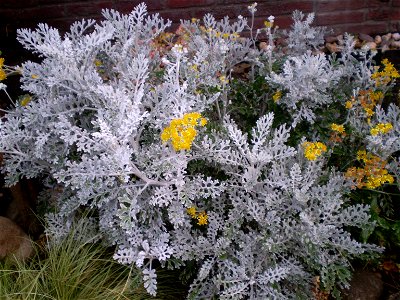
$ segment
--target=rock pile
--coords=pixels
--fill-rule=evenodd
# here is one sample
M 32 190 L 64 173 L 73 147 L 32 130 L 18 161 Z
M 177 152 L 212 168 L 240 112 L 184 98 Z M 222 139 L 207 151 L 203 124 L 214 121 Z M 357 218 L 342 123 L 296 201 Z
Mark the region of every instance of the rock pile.
M 355 36 L 355 47 L 359 49 L 378 50 L 378 49 L 384 52 L 388 50 L 400 50 L 400 33 L 396 32 L 397 33 L 389 33 L 382 35 L 371 36 L 371 35 L 360 33 Z M 344 35 L 338 35 L 336 36 L 329 36 L 325 37 L 325 50 L 331 53 L 340 52 L 344 44 Z
M 0 216 L 0 259 L 9 258 L 14 258 L 18 260 L 24 260 L 28 258 L 32 255 L 33 249 L 32 241 L 26 233 L 16 224 L 11 220 L 7 218 Z

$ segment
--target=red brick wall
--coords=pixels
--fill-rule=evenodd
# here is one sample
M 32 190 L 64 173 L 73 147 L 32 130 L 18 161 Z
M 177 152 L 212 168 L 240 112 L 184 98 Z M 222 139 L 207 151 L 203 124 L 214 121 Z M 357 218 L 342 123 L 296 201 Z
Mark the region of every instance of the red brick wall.
M 256 24 L 261 24 L 270 15 L 276 16 L 276 24 L 283 28 L 290 26 L 290 15 L 293 10 L 297 9 L 307 12 L 316 12 L 316 25 L 326 25 L 332 28 L 337 32 L 368 33 L 382 33 L 400 30 L 400 0 L 258 0 Z M 33 27 L 40 22 L 45 22 L 60 29 L 67 29 L 72 22 L 84 18 L 101 18 L 100 11 L 104 8 L 113 8 L 126 13 L 143 0 L 0 0 L 0 50 L 10 47 L 15 41 L 15 33 L 17 28 L 26 27 Z M 186 19 L 194 17 L 199 18 L 209 11 L 219 18 L 227 15 L 234 17 L 240 14 L 244 16 L 250 15 L 246 7 L 253 1 L 245 0 L 146 0 L 150 12 L 159 12 L 163 17 L 171 19 L 176 24 L 182 18 Z

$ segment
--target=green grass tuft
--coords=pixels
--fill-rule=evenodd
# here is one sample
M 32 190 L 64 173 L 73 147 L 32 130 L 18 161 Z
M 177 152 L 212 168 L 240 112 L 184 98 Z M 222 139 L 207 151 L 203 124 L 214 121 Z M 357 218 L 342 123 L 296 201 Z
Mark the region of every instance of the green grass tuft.
M 44 250 L 37 246 L 38 251 L 33 258 L 26 262 L 14 262 L 8 261 L 0 263 L 0 300 L 12 299 L 43 300 L 49 299 L 60 300 L 88 300 L 92 299 L 113 300 L 134 300 L 155 299 L 147 294 L 142 285 L 140 271 L 136 269 L 123 266 L 112 260 L 111 252 L 97 244 L 84 244 L 74 239 L 74 234 L 72 233 L 59 244 Z

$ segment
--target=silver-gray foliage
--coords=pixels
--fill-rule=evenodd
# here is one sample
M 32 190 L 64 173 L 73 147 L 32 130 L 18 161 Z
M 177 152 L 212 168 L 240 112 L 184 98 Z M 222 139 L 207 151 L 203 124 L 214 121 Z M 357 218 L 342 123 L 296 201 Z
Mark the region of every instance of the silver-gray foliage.
M 18 30 L 18 39 L 26 49 L 38 54 L 42 59 L 41 63 L 27 62 L 22 65 L 22 88 L 33 96 L 32 100 L 27 106 L 18 105 L 7 114 L 1 122 L 0 143 L 8 185 L 13 185 L 22 177 L 48 177 L 62 187 L 57 196 L 56 213 L 48 214 L 49 226 L 46 231 L 55 238 L 65 235 L 71 221 L 89 209 L 98 222 L 93 225 L 103 242 L 116 247 L 114 258 L 122 264 L 134 264 L 143 269 L 145 287 L 150 294 L 156 295 L 156 274 L 152 264 L 153 260 L 178 266 L 193 260 L 198 262 L 200 269 L 189 296 L 195 299 L 210 299 L 213 295 L 225 299 L 296 299 L 309 297 L 311 278 L 319 274 L 324 285 L 329 288 L 336 284 L 347 286 L 350 275 L 334 276 L 349 266 L 349 258 L 371 251 L 379 251 L 379 247 L 354 241 L 346 230 L 349 226 L 360 227 L 369 225 L 368 206 L 351 206 L 346 196 L 348 188 L 342 175 L 326 169 L 323 159 L 309 161 L 304 158 L 302 145 L 295 148 L 287 145 L 291 125 L 273 126 L 274 115 L 270 112 L 261 117 L 249 134 L 243 132 L 227 113 L 230 101 L 220 93 L 198 93 L 198 87 L 222 85 L 216 74 L 226 74 L 238 62 L 246 60 L 259 65 L 254 57 L 258 55 L 249 39 L 236 39 L 234 35 L 245 28 L 246 20 L 242 18 L 233 23 L 226 19 L 217 22 L 210 14 L 204 17 L 206 33 L 197 25 L 186 22 L 183 26 L 194 26 L 188 44 L 175 46 L 163 56 L 153 49 L 152 42 L 171 24 L 156 15 L 148 15 L 144 4 L 140 4 L 127 16 L 113 10 L 103 10 L 104 21 L 83 20 L 72 25 L 70 32 L 63 36 L 55 29 L 41 23 L 36 30 Z M 306 53 L 288 58 L 281 75 L 271 74 L 269 79 L 287 89 L 286 104 L 292 110 L 302 100 L 300 117 L 313 121 L 312 109 L 334 101 L 327 91 L 340 80 L 344 72 L 335 69 L 323 56 Z M 222 109 L 220 115 L 222 127 L 207 134 L 201 130 L 190 151 L 177 151 L 161 141 L 160 134 L 170 121 L 190 112 L 204 113 L 217 103 Z M 200 161 L 225 176 L 216 177 L 200 172 L 193 174 L 188 173 L 188 165 Z M 206 212 L 208 217 L 208 226 L 198 226 L 186 211 L 190 206 Z M 319 41 L 317 32 L 308 31 L 307 38 L 313 46 Z M 217 38 L 212 32 L 233 36 L 226 39 Z M 300 41 L 292 39 L 298 50 Z

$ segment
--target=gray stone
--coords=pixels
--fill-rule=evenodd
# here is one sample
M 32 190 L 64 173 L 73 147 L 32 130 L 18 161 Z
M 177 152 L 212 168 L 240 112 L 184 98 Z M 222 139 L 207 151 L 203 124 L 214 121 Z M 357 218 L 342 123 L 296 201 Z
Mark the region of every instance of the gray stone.
M 343 291 L 343 300 L 379 300 L 381 296 L 383 291 L 384 285 L 381 274 L 374 272 L 361 271 L 355 273 L 350 283 L 350 288 Z
M 375 36 L 374 40 L 376 44 L 380 44 L 382 41 L 382 37 L 380 35 L 376 35 L 378 36 Z
M 400 40 L 400 33 L 393 33 L 392 36 L 393 39 L 397 41 L 398 40 Z
M 0 259 L 8 258 L 20 260 L 24 260 L 31 256 L 33 252 L 33 248 L 32 241 L 26 233 L 17 225 L 11 220 L 7 218 L 0 216 Z
M 374 38 L 371 36 L 367 34 L 360 33 L 359 35 L 359 39 L 366 42 L 374 42 Z

